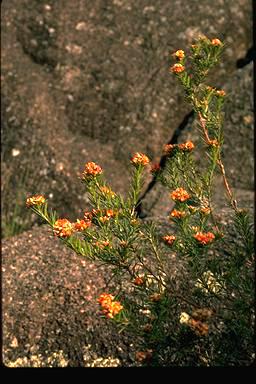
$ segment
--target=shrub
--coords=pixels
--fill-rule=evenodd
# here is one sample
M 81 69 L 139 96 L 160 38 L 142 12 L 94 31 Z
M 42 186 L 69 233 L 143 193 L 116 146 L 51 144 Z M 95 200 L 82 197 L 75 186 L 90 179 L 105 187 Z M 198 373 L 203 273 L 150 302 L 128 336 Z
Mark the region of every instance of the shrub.
M 67 218 L 57 219 L 56 213 L 49 212 L 45 198 L 41 195 L 27 198 L 27 205 L 47 223 L 52 227 L 54 236 L 59 238 L 67 246 L 83 257 L 112 266 L 115 291 L 103 292 L 97 299 L 107 321 L 114 321 L 121 331 L 129 332 L 141 342 L 141 350 L 133 351 L 138 365 L 165 366 L 200 366 L 249 365 L 253 357 L 252 343 L 253 325 L 253 234 L 248 212 L 239 208 L 226 176 L 222 159 L 223 131 L 223 106 L 226 96 L 225 91 L 216 89 L 204 83 L 209 70 L 218 62 L 225 45 L 218 39 L 210 40 L 201 36 L 191 48 L 189 55 L 180 49 L 173 54 L 176 63 L 169 68 L 184 89 L 186 99 L 192 106 L 197 115 L 205 155 L 204 168 L 199 169 L 195 159 L 196 146 L 190 141 L 181 144 L 165 145 L 164 151 L 168 159 L 165 168 L 155 165 L 151 169 L 152 173 L 170 192 L 170 198 L 175 204 L 170 214 L 168 232 L 162 233 L 156 222 L 138 219 L 137 209 L 144 178 L 145 168 L 150 166 L 150 160 L 144 153 L 136 153 L 131 160 L 131 177 L 130 190 L 126 200 L 113 191 L 104 178 L 104 172 L 100 165 L 90 162 L 86 164 L 81 179 L 87 190 L 92 208 L 73 224 Z M 214 177 L 217 171 L 221 173 L 227 197 L 227 203 L 232 209 L 232 216 L 224 229 L 212 201 Z

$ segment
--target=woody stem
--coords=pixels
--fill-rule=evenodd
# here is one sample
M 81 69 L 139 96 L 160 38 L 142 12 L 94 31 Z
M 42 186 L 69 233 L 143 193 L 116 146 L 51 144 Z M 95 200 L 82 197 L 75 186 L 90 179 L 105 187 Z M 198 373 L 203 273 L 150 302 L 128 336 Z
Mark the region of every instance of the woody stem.
M 224 166 L 220 158 L 220 153 L 218 158 L 217 163 L 220 169 L 221 173 L 222 174 L 225 188 L 230 200 L 232 208 L 237 212 L 238 209 L 236 200 L 233 197 L 233 195 L 230 187 L 227 180 L 225 172 Z M 203 118 L 200 112 L 198 112 L 200 124 L 203 130 L 205 137 L 208 143 L 210 140 L 210 138 L 209 138 L 206 126 L 206 120 L 204 119 Z

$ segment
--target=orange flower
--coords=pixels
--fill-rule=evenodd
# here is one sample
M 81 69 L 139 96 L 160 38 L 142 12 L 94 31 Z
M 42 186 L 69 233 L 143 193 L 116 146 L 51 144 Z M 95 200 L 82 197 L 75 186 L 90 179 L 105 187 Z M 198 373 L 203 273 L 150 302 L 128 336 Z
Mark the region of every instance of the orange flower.
M 98 219 L 103 223 L 108 222 L 110 219 L 110 217 L 106 216 L 102 216 Z
M 71 222 L 66 219 L 58 219 L 54 224 L 53 228 L 54 232 L 54 234 L 58 236 L 59 237 L 66 237 L 71 235 L 73 231 L 73 228 Z
M 200 210 L 201 212 L 207 215 L 210 214 L 211 210 L 211 208 L 209 207 L 202 207 Z
M 106 210 L 106 216 L 110 217 L 114 217 L 116 214 L 117 213 L 110 209 L 108 210 Z
M 211 40 L 211 44 L 215 46 L 219 46 L 223 44 L 222 43 L 218 38 L 213 39 Z
M 101 294 L 97 300 L 101 305 L 104 308 L 108 309 L 111 304 L 112 300 L 114 300 L 114 296 L 110 294 Z
M 123 309 L 123 306 L 117 301 L 112 301 L 114 300 L 114 296 L 110 294 L 101 294 L 99 298 L 97 299 L 101 305 L 103 309 L 103 312 L 107 314 L 105 315 L 109 318 L 112 318 L 117 314 Z
M 180 187 L 181 188 L 178 188 L 174 191 L 171 193 L 171 197 L 173 200 L 177 200 L 181 202 L 183 202 L 189 198 L 190 196 L 187 191 Z
M 185 142 L 184 144 L 180 144 L 179 147 L 180 149 L 189 151 L 194 149 L 195 145 L 190 141 Z
M 81 220 L 77 219 L 76 223 L 74 224 L 74 228 L 79 231 L 83 231 L 91 225 L 91 221 L 87 219 L 88 220 Z
M 218 147 L 219 145 L 219 144 L 218 140 L 214 139 L 210 140 L 208 140 L 207 144 L 211 146 Z
M 133 157 L 131 161 L 132 164 L 135 165 L 143 165 L 143 166 L 147 165 L 150 161 L 149 159 L 145 154 L 137 152 Z
M 205 245 L 211 242 L 212 242 L 215 237 L 213 233 L 209 232 L 205 233 L 201 232 L 197 232 L 193 237 L 199 241 L 200 243 Z
M 178 73 L 182 72 L 186 69 L 185 68 L 182 64 L 177 63 L 173 65 L 170 69 L 171 72 Z
M 86 162 L 84 173 L 83 171 L 83 175 L 85 178 L 89 176 L 94 176 L 98 175 L 102 173 L 102 168 L 94 162 L 88 162 L 87 164 Z
M 137 276 L 134 281 L 134 284 L 138 286 L 142 286 L 144 283 L 144 279 L 138 276 Z
M 185 54 L 183 50 L 177 50 L 175 53 L 175 55 L 177 58 L 182 59 L 185 57 Z
M 222 96 L 226 96 L 226 92 L 223 90 L 217 90 L 216 93 L 217 95 Z
M 100 217 L 99 220 L 103 223 L 108 221 L 113 217 L 117 215 L 117 213 L 112 210 L 106 210 L 105 213 L 105 215 Z
M 119 303 L 121 302 L 115 301 L 113 301 L 110 308 L 108 310 L 107 316 L 108 318 L 112 318 L 117 314 L 123 309 L 123 306 Z
M 186 212 L 185 211 L 181 211 L 174 209 L 170 214 L 171 217 L 175 217 L 180 218 L 185 216 L 186 214 Z
M 29 207 L 34 205 L 43 204 L 45 203 L 45 199 L 44 197 L 40 195 L 35 195 L 37 196 L 30 197 L 26 199 L 26 206 Z
M 177 144 L 168 144 L 164 145 L 164 152 L 165 154 L 169 154 L 174 148 L 177 148 Z
M 168 236 L 164 236 L 162 237 L 165 242 L 170 246 L 171 246 L 176 239 L 176 237 L 172 235 L 166 235 Z

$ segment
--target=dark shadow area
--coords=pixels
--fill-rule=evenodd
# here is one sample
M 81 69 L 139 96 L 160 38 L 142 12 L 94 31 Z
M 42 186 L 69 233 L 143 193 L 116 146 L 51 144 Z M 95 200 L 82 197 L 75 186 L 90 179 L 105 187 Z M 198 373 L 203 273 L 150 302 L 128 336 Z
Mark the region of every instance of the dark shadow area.
M 179 137 L 189 123 L 191 123 L 194 118 L 195 114 L 193 110 L 186 114 L 185 116 L 181 123 L 174 132 L 170 140 L 167 144 L 177 144 L 178 142 Z M 157 181 L 157 175 L 154 175 L 146 190 L 139 200 L 136 209 L 136 211 L 138 215 L 141 219 L 148 217 L 147 216 L 146 214 L 142 212 L 142 208 L 143 200 L 147 194 L 155 185 Z M 167 157 L 166 155 L 163 155 L 160 160 L 159 164 L 161 170 L 164 169 L 166 163 Z
M 255 48 L 253 45 L 247 52 L 244 58 L 241 58 L 237 60 L 236 65 L 237 68 L 240 69 L 244 67 L 250 63 L 250 62 L 254 60 L 256 55 L 255 54 Z

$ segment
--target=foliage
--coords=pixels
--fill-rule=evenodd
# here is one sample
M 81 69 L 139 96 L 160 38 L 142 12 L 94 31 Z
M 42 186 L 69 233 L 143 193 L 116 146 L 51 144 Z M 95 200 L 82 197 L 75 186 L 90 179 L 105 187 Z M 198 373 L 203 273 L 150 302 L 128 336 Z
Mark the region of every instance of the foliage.
M 134 351 L 138 365 L 163 366 L 204 366 L 249 365 L 253 357 L 252 341 L 253 335 L 253 235 L 248 212 L 239 208 L 227 179 L 221 155 L 223 140 L 223 106 L 226 94 L 223 90 L 218 90 L 204 83 L 208 72 L 218 61 L 225 45 L 218 39 L 209 40 L 205 37 L 200 37 L 187 55 L 181 50 L 174 53 L 176 62 L 170 69 L 184 89 L 185 98 L 193 107 L 197 115 L 205 156 L 205 168 L 200 172 L 195 161 L 195 145 L 191 142 L 165 146 L 164 150 L 168 158 L 166 168 L 152 167 L 152 173 L 170 192 L 170 198 L 175 204 L 169 218 L 169 233 L 162 234 L 156 223 L 138 219 L 136 210 L 143 184 L 145 169 L 151 161 L 145 154 L 136 153 L 131 160 L 131 187 L 127 200 L 113 192 L 103 176 L 103 168 L 92 162 L 87 163 L 81 179 L 87 190 L 92 207 L 91 211 L 85 213 L 83 218 L 71 223 L 66 219 L 57 219 L 56 213 L 49 212 L 44 196 L 35 196 L 27 199 L 27 205 L 53 228 L 53 233 L 78 254 L 91 260 L 111 265 L 116 292 L 103 292 L 98 300 L 107 321 L 114 321 L 121 331 L 129 332 L 141 342 L 141 351 Z M 213 182 L 217 169 L 221 173 L 229 204 L 232 209 L 232 218 L 227 218 L 224 228 L 212 202 Z

